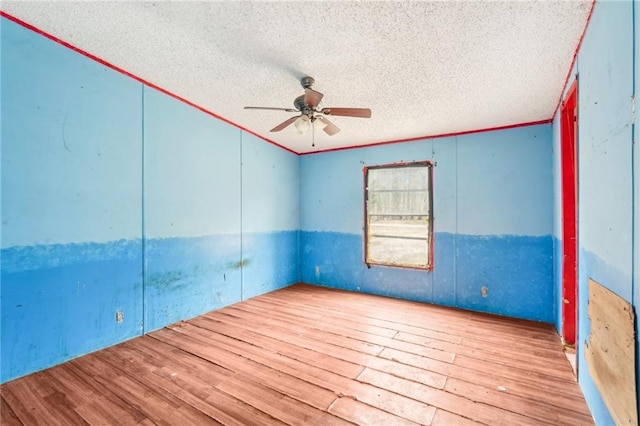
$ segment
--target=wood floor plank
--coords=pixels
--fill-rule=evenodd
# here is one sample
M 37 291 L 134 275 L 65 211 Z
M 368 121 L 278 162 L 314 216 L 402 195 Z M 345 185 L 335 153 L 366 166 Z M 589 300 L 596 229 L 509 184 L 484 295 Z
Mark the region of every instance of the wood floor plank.
M 345 376 L 354 378 L 362 371 L 363 366 L 339 359 L 327 354 L 318 352 L 297 346 L 288 342 L 280 340 L 251 331 L 234 323 L 221 322 L 211 318 L 207 315 L 203 315 L 197 319 L 208 320 L 212 321 L 209 327 L 216 327 L 214 331 L 239 339 L 244 338 L 262 347 L 270 348 L 277 348 L 277 353 L 285 355 L 308 363 L 317 365 L 329 371 L 333 371 Z
M 419 424 L 430 425 L 436 410 L 434 406 L 428 401 L 420 401 L 414 398 L 412 395 L 402 394 L 392 390 L 367 383 L 361 382 L 349 384 L 340 397 L 352 398 L 385 411 Z
M 245 382 L 256 382 L 272 388 L 277 391 L 292 398 L 310 405 L 322 410 L 326 410 L 336 397 L 333 392 L 300 379 L 294 376 L 274 370 L 267 366 L 256 362 L 246 357 L 210 345 L 210 340 L 198 333 L 198 327 L 194 327 L 187 324 L 176 328 L 174 334 L 181 335 L 183 340 L 176 339 L 181 342 L 190 340 L 193 354 L 236 372 L 235 380 L 242 376 Z M 169 339 L 166 335 L 162 334 L 163 338 Z
M 382 326 L 420 334 L 426 334 L 426 337 L 437 338 L 437 336 L 431 335 L 429 331 L 439 331 L 446 329 L 448 333 L 499 344 L 507 342 L 517 343 L 522 336 L 536 339 L 537 345 L 541 347 L 555 347 L 558 342 L 556 338 L 539 329 L 525 331 L 519 330 L 511 330 L 510 328 L 492 324 L 482 327 L 468 327 L 471 313 L 452 310 L 445 316 L 437 316 L 432 309 L 426 310 L 425 305 L 420 308 L 425 310 L 408 313 L 405 308 L 400 312 L 382 309 L 380 305 L 384 305 L 387 301 L 379 297 L 375 304 L 364 306 L 359 304 L 349 309 L 345 306 L 348 311 L 369 321 L 373 321 Z M 394 317 L 393 321 L 386 319 Z M 341 303 L 348 303 L 345 299 Z M 488 329 L 492 333 L 487 333 Z
M 50 393 L 38 388 L 39 376 L 35 381 L 33 377 L 26 377 L 8 383 L 3 386 L 2 397 L 9 405 L 20 420 L 24 425 L 41 424 L 64 425 L 68 424 L 68 418 L 70 414 L 65 410 L 57 411 L 51 403 L 51 400 L 46 398 Z M 82 421 L 75 421 L 74 424 L 82 424 Z
M 434 416 L 432 424 L 434 426 L 475 426 L 483 424 L 461 416 L 441 409 L 437 409 Z
M 61 392 L 66 395 L 70 403 L 73 408 L 88 404 L 89 404 L 96 398 L 100 397 L 103 393 L 95 392 L 93 389 L 86 385 L 84 381 L 80 381 L 78 377 L 66 368 L 58 368 L 47 370 L 43 373 L 49 376 L 59 390 Z
M 141 353 L 144 357 L 145 362 L 150 366 L 154 368 L 154 372 L 160 369 L 170 370 L 172 374 L 194 376 L 201 378 L 208 386 L 214 386 L 218 383 L 232 378 L 236 373 L 217 364 L 212 363 L 200 357 L 196 357 L 188 351 L 178 348 L 148 335 L 141 338 L 128 341 L 123 343 L 120 347 L 130 351 L 136 351 Z M 118 355 L 125 357 L 128 352 Z
M 381 371 L 392 372 L 396 375 L 420 382 L 438 388 L 443 388 L 447 376 L 430 371 L 425 370 L 379 357 L 369 356 L 363 360 L 361 365 L 376 369 Z M 199 318 L 190 321 L 190 323 L 210 331 L 216 331 L 216 324 L 210 321 L 209 318 Z M 239 338 L 238 334 L 233 334 L 232 337 Z M 206 335 L 210 335 L 207 333 L 200 333 Z
M 222 390 L 238 399 L 245 401 L 251 405 L 264 412 L 287 423 L 305 425 L 311 424 L 324 425 L 345 425 L 350 423 L 327 412 L 308 405 L 299 403 L 295 400 L 264 385 L 253 386 L 249 386 L 242 380 L 234 380 L 223 383 L 218 387 Z
M 126 376 L 121 376 L 109 382 L 117 389 L 118 393 L 122 398 L 141 411 L 150 419 L 157 424 L 173 425 L 178 424 L 221 424 L 204 413 L 189 405 L 179 403 L 177 398 L 171 398 L 167 393 L 146 387 L 138 381 Z
M 145 425 L 154 425 L 156 424 L 140 413 L 141 418 L 131 413 L 131 409 L 123 409 L 122 405 L 114 403 L 114 401 L 104 396 L 97 396 L 90 402 L 79 406 L 74 409 L 86 422 L 92 425 L 114 425 L 118 424 Z
M 167 391 L 173 393 L 182 399 L 200 398 L 210 405 L 205 408 L 208 415 L 226 425 L 236 425 L 259 424 L 278 425 L 282 422 L 219 390 L 214 386 L 226 380 L 234 380 L 235 373 L 211 363 L 202 358 L 193 356 L 155 339 L 137 339 L 127 342 L 123 345 L 126 349 L 140 352 L 151 357 L 154 361 L 148 361 L 155 366 L 161 363 L 161 367 L 153 369 L 153 373 L 162 378 L 157 384 Z
M 215 386 L 226 380 L 233 379 L 234 374 L 230 376 L 217 374 L 213 379 L 211 374 L 207 374 L 206 380 L 203 375 L 185 368 L 180 363 L 169 362 L 167 357 L 158 357 L 145 351 L 136 351 L 135 344 L 123 345 L 111 351 L 104 351 L 105 355 L 115 361 L 127 372 L 136 375 L 137 379 L 149 387 L 159 388 L 171 394 L 210 417 L 216 421 L 229 426 L 240 426 L 248 424 L 267 424 L 274 425 L 283 423 L 218 390 Z M 205 372 L 214 367 L 211 363 L 199 358 L 193 358 L 200 361 L 201 365 L 200 372 Z M 140 366 L 133 370 L 127 368 L 133 365 Z
M 374 356 L 329 344 L 318 339 L 305 339 L 297 333 L 293 332 L 296 329 L 287 329 L 283 327 L 264 327 L 258 319 L 251 320 L 244 318 L 236 320 L 221 312 L 213 312 L 205 315 L 205 317 L 229 324 L 244 328 L 284 342 L 292 342 L 299 346 L 309 350 L 329 355 L 350 362 L 357 364 L 363 364 Z M 395 344 L 403 350 L 447 362 L 453 362 L 454 354 L 439 350 L 404 342 L 396 341 Z
M 330 332 L 323 328 L 306 326 L 304 322 L 300 321 L 284 320 L 272 316 L 269 318 L 262 317 L 261 325 L 273 329 L 286 329 L 295 330 L 296 334 L 302 337 L 309 337 L 359 352 L 375 355 L 381 352 L 384 347 L 366 341 L 348 338 L 344 333 L 336 332 Z M 218 312 L 235 317 L 251 321 L 256 319 L 256 311 L 250 312 L 234 306 L 219 310 Z
M 337 311 L 322 306 L 309 300 L 307 304 L 296 305 L 295 307 L 303 312 L 310 311 L 328 318 L 338 318 L 342 321 L 349 320 L 360 323 L 367 326 L 374 326 L 391 331 L 403 331 L 430 338 L 450 340 L 455 343 L 460 341 L 462 336 L 469 337 L 473 337 L 480 340 L 484 339 L 495 344 L 500 343 L 505 344 L 505 336 L 494 336 L 478 335 L 478 333 L 472 333 L 463 326 L 456 325 L 456 323 L 464 322 L 464 318 L 453 317 L 446 320 L 436 320 L 427 312 L 420 317 L 420 321 L 414 321 L 413 325 L 408 322 L 405 323 L 372 317 L 363 315 L 364 311 L 354 312 L 353 308 L 345 307 L 345 311 Z M 278 299 L 267 299 L 277 305 Z M 449 338 L 444 338 L 443 334 L 450 334 Z M 370 311 L 376 311 L 376 307 L 372 307 Z M 442 333 L 443 328 L 448 333 Z M 513 338 L 517 335 L 509 335 Z M 292 306 L 291 303 L 285 306 Z
M 73 405 L 64 393 L 57 391 L 43 398 L 46 400 L 50 407 L 55 407 L 57 414 L 63 419 L 62 422 L 68 425 L 80 425 L 78 426 L 88 425 L 87 421 L 76 411 L 74 409 Z
M 23 424 L 15 413 L 3 397 L 0 397 L 0 423 L 4 426 L 22 426 Z
M 516 380 L 478 370 L 473 370 L 465 367 L 445 363 L 391 349 L 385 349 L 380 356 L 426 369 L 436 371 L 451 378 L 455 378 L 480 385 L 490 389 L 506 388 L 510 392 L 523 397 L 541 401 L 549 406 L 558 409 L 567 409 L 583 413 L 586 409 L 584 400 L 577 387 L 558 386 L 547 382 L 526 380 L 521 377 Z
M 269 351 L 246 342 L 223 335 L 207 334 L 213 344 L 270 366 L 282 372 L 297 376 L 309 382 L 333 391 L 340 398 L 352 398 L 389 413 L 401 416 L 405 415 L 419 423 L 423 423 L 431 418 L 435 409 L 428 405 L 394 393 L 365 384 L 317 367 L 313 365 L 303 363 L 295 359 L 281 356 L 277 357 L 268 356 Z
M 367 369 L 357 379 L 402 395 L 406 395 L 447 411 L 458 413 L 467 418 L 487 424 L 507 424 L 530 425 L 552 424 L 511 412 L 495 406 L 478 402 L 441 390 L 436 389 L 390 375 L 373 370 Z
M 329 409 L 330 412 L 342 418 L 357 424 L 370 425 L 386 425 L 390 426 L 401 425 L 407 425 L 407 426 L 419 424 L 403 418 L 375 408 L 351 398 L 338 398 L 335 402 Z
M 518 368 L 491 362 L 485 362 L 476 358 L 468 357 L 464 355 L 458 355 L 454 361 L 454 364 L 459 365 L 474 370 L 484 371 L 491 374 L 495 374 L 501 377 L 510 378 L 517 380 L 533 380 L 542 384 L 557 383 L 566 383 L 568 386 L 575 383 L 564 371 L 559 376 L 553 376 L 552 372 L 546 373 L 542 373 L 533 369 L 529 370 L 522 368 Z
M 560 368 L 564 368 L 562 364 L 566 362 L 566 358 L 562 352 L 557 350 L 561 344 L 560 340 L 554 347 L 540 347 L 529 344 L 528 345 L 513 341 L 506 345 L 496 345 L 495 343 L 478 340 L 467 337 L 463 337 L 459 344 L 473 348 L 488 350 L 492 350 L 497 353 L 502 353 L 507 356 L 518 357 L 524 356 L 529 358 L 538 359 L 543 358 L 551 360 Z
M 550 411 L 545 403 L 541 403 L 531 398 L 525 398 L 511 394 L 505 386 L 503 391 L 481 386 L 462 380 L 450 378 L 447 382 L 444 390 L 457 395 L 479 402 L 486 404 L 491 405 L 498 399 L 501 401 L 500 408 L 506 411 L 524 415 L 540 421 L 550 423 L 556 425 L 569 425 L 582 424 L 589 421 L 590 416 L 565 409 Z
M 384 337 L 392 337 L 398 332 L 395 330 L 362 323 L 363 322 L 345 318 L 346 317 L 329 316 L 324 313 L 315 312 L 309 309 L 302 309 L 301 307 L 293 306 L 271 302 L 258 298 L 246 300 L 247 305 L 243 304 L 234 305 L 237 308 L 255 312 L 261 312 L 270 315 L 272 312 L 277 317 L 283 317 L 289 320 L 299 320 L 309 322 L 316 326 L 329 331 L 336 330 L 340 332 L 347 330 L 358 332 L 369 335 L 378 335 Z
M 572 372 L 562 368 L 566 363 L 566 359 L 554 362 L 554 359 L 545 359 L 537 357 L 525 356 L 528 354 L 505 354 L 495 350 L 487 350 L 484 348 L 474 348 L 463 345 L 458 345 L 446 342 L 435 340 L 400 332 L 393 338 L 406 342 L 439 350 L 482 360 L 486 362 L 491 362 L 512 367 L 533 370 L 556 377 L 563 375 L 566 380 L 574 380 Z
M 99 353 L 94 353 L 79 359 L 71 361 L 87 374 L 92 375 L 96 381 L 109 388 L 123 400 L 141 412 L 148 418 L 155 423 L 162 425 L 189 424 L 220 424 L 205 414 L 186 404 L 181 403 L 179 399 L 165 392 L 145 386 L 137 380 L 122 372 L 108 363 L 104 361 L 104 356 Z M 93 374 L 99 370 L 102 374 Z
M 333 327 L 327 325 L 331 320 L 326 318 L 326 314 L 323 320 L 319 322 L 320 318 L 310 321 L 300 317 L 296 318 L 291 316 L 287 319 L 283 319 L 278 323 L 283 324 L 294 322 L 297 329 L 306 329 L 309 333 L 313 330 L 320 330 L 327 331 L 331 334 L 336 334 L 350 339 L 374 344 L 376 348 L 392 347 L 403 350 L 409 350 L 420 351 L 422 355 L 428 356 L 431 355 L 436 359 L 440 359 L 449 362 L 453 361 L 453 354 L 440 348 L 433 348 L 438 350 L 432 351 L 429 347 L 422 345 L 416 346 L 411 342 L 403 342 L 392 338 L 399 333 L 397 330 L 381 329 L 391 331 L 391 336 L 387 336 L 379 335 L 379 333 L 363 332 L 359 330 L 350 329 L 339 325 L 344 323 L 336 319 Z M 273 312 L 273 309 L 269 310 L 265 310 L 257 309 L 258 312 Z M 367 326 L 369 329 L 378 327 Z M 252 308 L 255 316 L 256 309 Z M 457 337 L 454 341 L 460 341 Z M 242 309 L 239 306 L 236 310 Z M 225 313 L 230 311 L 220 311 Z M 409 346 L 405 343 L 411 343 Z
M 30 394 L 22 395 L 19 388 L 17 395 L 11 391 L 10 387 L 15 387 L 12 381 L 2 386 L 2 398 L 8 405 L 22 424 L 28 425 L 37 424 L 37 417 L 40 412 L 44 412 L 46 409 L 45 403 L 38 398 L 38 399 L 32 403 Z
M 0 386 L 2 425 L 67 424 L 222 424 L 228 426 L 302 424 L 408 424 L 469 426 L 476 424 L 560 425 L 592 424 L 592 418 L 562 350 L 560 339 L 550 325 L 377 296 L 304 285 L 294 285 L 179 323 Z
M 540 325 L 527 321 L 442 307 L 414 302 L 409 302 L 385 297 L 348 292 L 337 290 L 341 296 L 338 301 L 330 301 L 325 308 L 335 312 L 336 305 L 344 307 L 344 311 L 351 312 L 368 320 L 382 320 L 390 328 L 410 326 L 428 329 L 432 328 L 439 329 L 444 328 L 451 333 L 459 333 L 469 337 L 474 336 L 480 340 L 485 339 L 495 342 L 500 342 L 507 338 L 515 337 L 520 338 L 528 331 L 534 334 L 530 337 L 537 339 L 538 345 L 555 347 L 559 340 L 546 325 Z M 469 327 L 468 322 L 479 318 L 494 318 L 489 326 L 481 327 Z M 305 295 L 308 305 L 316 308 L 323 305 L 315 301 L 318 297 L 314 294 Z M 524 327 L 524 330 L 513 330 L 511 326 L 502 325 L 506 322 L 514 327 Z M 300 292 L 300 289 L 288 288 L 289 294 L 293 292 Z M 495 327 L 490 335 L 486 331 L 488 327 Z M 384 308 L 389 306 L 394 307 L 393 311 L 385 311 Z M 315 293 L 315 289 L 311 288 L 302 291 Z M 357 303 L 353 303 L 355 297 L 363 299 Z M 335 291 L 331 289 L 321 289 L 320 291 Z M 396 310 L 397 306 L 402 306 L 402 310 Z M 395 318 L 391 322 L 386 318 Z
M 508 358 L 519 359 L 524 359 L 535 362 L 545 355 L 550 362 L 555 364 L 562 363 L 564 356 L 558 353 L 556 344 L 553 348 L 527 345 L 519 345 L 519 339 L 514 339 L 515 336 L 510 336 L 500 344 L 495 341 L 486 341 L 474 339 L 465 336 L 461 336 L 458 342 L 450 342 L 443 339 L 436 339 L 426 336 L 421 336 L 403 331 L 393 336 L 397 339 L 406 340 L 418 344 L 424 341 L 430 341 L 436 344 L 453 344 L 462 346 L 464 350 L 470 350 L 477 349 L 492 353 L 498 353 L 503 355 Z
M 115 418 L 126 424 L 146 424 L 151 421 L 138 410 L 124 401 L 85 372 L 72 362 L 68 362 L 47 371 L 62 384 L 61 390 L 67 393 L 69 399 L 75 403 L 75 411 L 91 424 L 107 424 L 112 423 L 105 420 Z M 103 417 L 100 413 L 105 413 Z

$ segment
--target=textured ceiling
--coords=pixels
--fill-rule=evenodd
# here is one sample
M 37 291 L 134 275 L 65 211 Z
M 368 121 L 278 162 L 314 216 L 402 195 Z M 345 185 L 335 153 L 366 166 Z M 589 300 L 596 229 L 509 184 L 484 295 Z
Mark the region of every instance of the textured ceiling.
M 2 1 L 2 11 L 280 145 L 298 153 L 503 126 L 550 119 L 556 107 L 577 46 L 586 25 L 592 1 L 354 2 L 138 2 Z M 372 109 L 372 118 L 330 117 L 342 131 L 331 137 L 316 129 L 315 148 L 311 146 L 311 134 L 298 135 L 293 125 L 276 134 L 269 130 L 294 114 L 280 111 L 247 111 L 244 106 L 267 106 L 292 108 L 294 99 L 304 92 L 298 80 L 308 74 L 316 79 L 314 89 L 325 94 L 321 107 L 367 107 Z

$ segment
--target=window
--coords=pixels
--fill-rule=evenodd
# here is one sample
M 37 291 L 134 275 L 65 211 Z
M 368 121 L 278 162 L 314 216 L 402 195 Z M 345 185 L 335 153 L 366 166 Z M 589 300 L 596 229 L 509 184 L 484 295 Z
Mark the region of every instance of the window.
M 426 269 L 431 269 L 433 265 L 432 243 L 433 239 L 432 194 L 432 162 L 425 161 L 409 163 L 367 167 L 364 169 L 365 179 L 365 261 L 367 265 L 371 264 Z

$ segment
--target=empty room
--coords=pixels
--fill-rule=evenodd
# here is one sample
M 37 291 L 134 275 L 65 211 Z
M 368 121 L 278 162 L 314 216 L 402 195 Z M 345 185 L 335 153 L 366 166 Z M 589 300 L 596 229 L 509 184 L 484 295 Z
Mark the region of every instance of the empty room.
M 636 77 L 640 77 L 640 9 L 634 1 L 504 1 L 346 2 L 174 1 L 3 1 L 0 7 L 1 217 L 0 242 L 0 424 L 5 425 L 280 425 L 396 425 L 638 425 L 638 322 L 634 308 L 640 304 L 640 160 Z

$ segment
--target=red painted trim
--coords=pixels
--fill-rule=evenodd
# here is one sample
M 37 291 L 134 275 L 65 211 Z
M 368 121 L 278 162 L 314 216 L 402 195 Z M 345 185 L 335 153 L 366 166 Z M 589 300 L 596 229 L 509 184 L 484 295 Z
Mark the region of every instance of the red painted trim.
M 552 124 L 553 118 L 543 120 L 502 126 L 473 130 L 441 134 L 431 135 L 395 140 L 373 143 L 371 144 L 333 148 L 325 150 L 320 150 L 301 153 L 298 155 L 306 155 L 322 153 L 345 150 L 371 147 L 376 146 L 409 142 L 439 138 L 458 136 L 470 134 L 480 133 L 510 129 L 514 128 L 525 127 L 543 124 Z
M 171 97 L 203 112 L 211 116 L 235 127 L 245 132 L 253 135 L 273 145 L 297 155 L 301 154 L 274 141 L 264 137 L 248 129 L 198 105 L 155 84 L 150 82 L 100 58 L 40 29 L 5 12 L 0 9 L 0 16 L 12 21 L 26 28 L 82 55 L 141 83 L 149 87 L 159 91 Z
M 432 271 L 435 269 L 434 243 L 435 237 L 435 219 L 433 202 L 435 189 L 434 173 L 435 163 L 431 160 L 427 161 L 431 164 L 430 171 L 430 181 L 431 185 L 430 192 L 430 230 L 429 265 L 429 270 Z
M 585 36 L 592 17 L 593 13 L 597 0 L 592 0 L 591 8 L 590 9 L 584 29 L 575 50 L 572 61 L 570 66 L 566 77 L 562 87 L 558 102 L 554 110 L 552 118 L 553 119 L 558 111 L 562 103 L 562 99 L 564 98 L 564 90 L 570 80 L 573 68 L 577 60 L 578 54 L 582 44 Z
M 364 194 L 363 211 L 364 221 L 363 256 L 363 262 L 369 269 L 372 265 L 378 267 L 386 267 L 406 269 L 425 271 L 429 272 L 434 270 L 434 223 L 435 219 L 433 215 L 433 193 L 434 189 L 433 178 L 434 174 L 433 171 L 435 164 L 433 160 L 420 160 L 407 162 L 403 161 L 385 164 L 368 166 L 363 166 L 363 175 L 364 179 L 363 190 Z M 367 185 L 368 177 L 368 171 L 371 169 L 386 168 L 394 166 L 404 166 L 421 165 L 429 165 L 430 193 L 429 214 L 430 218 L 429 225 L 429 234 L 430 238 L 429 245 L 429 257 L 427 266 L 423 268 L 414 266 L 398 265 L 385 264 L 372 262 L 367 262 L 368 248 L 367 242 L 368 240 L 367 209 L 366 205 L 368 193 Z
M 577 81 L 574 81 L 569 89 L 560 113 L 561 135 L 561 179 L 562 201 L 562 291 L 561 309 L 562 315 L 562 326 L 561 335 L 568 344 L 575 344 L 577 339 L 578 287 L 577 281 L 578 259 L 577 252 L 578 248 L 577 189 L 577 128 L 578 124 L 577 109 Z
M 369 228 L 367 222 L 367 208 L 368 188 L 367 184 L 368 180 L 368 173 L 369 167 L 364 165 L 363 170 L 363 216 L 364 220 L 363 257 L 363 262 L 369 269 L 371 264 L 367 263 L 368 253 L 368 240 Z

